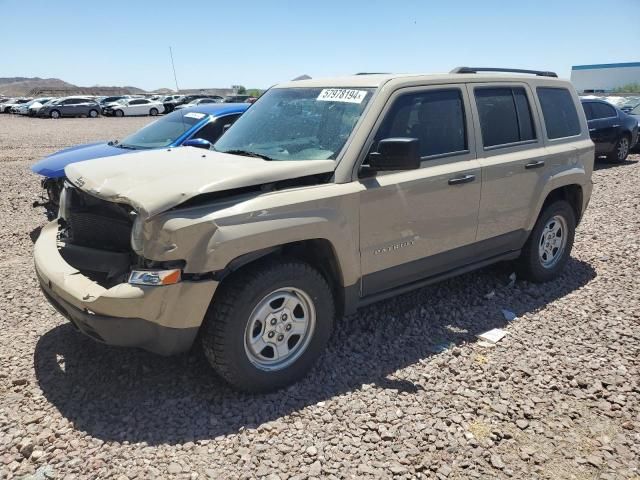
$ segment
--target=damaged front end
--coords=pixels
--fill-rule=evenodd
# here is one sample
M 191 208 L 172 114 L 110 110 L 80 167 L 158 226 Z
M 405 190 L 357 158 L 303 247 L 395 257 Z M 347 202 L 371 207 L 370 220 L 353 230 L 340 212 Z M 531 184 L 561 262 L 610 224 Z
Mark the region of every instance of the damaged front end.
M 191 281 L 182 279 L 181 273 L 184 262 L 173 261 L 166 264 L 141 258 L 132 248 L 132 234 L 137 215 L 131 206 L 97 198 L 67 183 L 60 197 L 60 217 L 44 227 L 36 243 L 34 252 L 36 271 L 43 291 L 54 307 L 70 320 L 77 329 L 98 341 L 112 345 L 140 347 L 153 352 L 167 355 L 181 352 L 190 348 L 217 285 L 213 280 Z

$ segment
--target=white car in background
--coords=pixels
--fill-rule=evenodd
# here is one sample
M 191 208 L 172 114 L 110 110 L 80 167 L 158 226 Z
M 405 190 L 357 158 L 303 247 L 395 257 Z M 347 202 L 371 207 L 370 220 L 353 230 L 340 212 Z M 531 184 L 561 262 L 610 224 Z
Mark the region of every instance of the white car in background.
M 0 104 L 0 113 L 12 113 L 14 108 L 19 106 L 30 101 L 32 98 L 14 98 L 4 103 Z
M 196 106 L 203 104 L 217 103 L 221 103 L 223 102 L 219 99 L 213 98 L 200 98 L 196 99 L 191 101 L 191 102 L 179 105 L 175 107 L 175 110 L 179 110 L 181 109 L 188 108 Z
M 126 116 L 134 116 L 149 115 L 154 116 L 164 112 L 164 107 L 162 103 L 143 98 L 130 98 L 128 99 L 122 99 L 116 102 L 106 105 L 103 109 L 103 114 L 107 116 L 115 116 L 119 117 Z
M 39 97 L 41 98 L 36 98 L 26 103 L 14 107 L 13 112 L 22 115 L 35 115 L 42 105 L 53 99 L 53 97 Z

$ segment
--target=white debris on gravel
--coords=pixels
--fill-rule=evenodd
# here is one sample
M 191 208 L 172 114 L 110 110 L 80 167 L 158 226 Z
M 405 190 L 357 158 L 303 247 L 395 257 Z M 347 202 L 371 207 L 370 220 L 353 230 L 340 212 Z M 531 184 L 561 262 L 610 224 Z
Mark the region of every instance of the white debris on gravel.
M 494 344 L 498 342 L 508 334 L 504 329 L 495 328 L 480 334 L 479 333 L 478 338 L 486 342 Z
M 638 479 L 640 474 L 640 269 L 640 168 L 637 155 L 623 165 L 599 164 L 594 174 L 595 185 L 591 202 L 577 232 L 573 255 L 561 279 L 541 285 L 519 280 L 508 289 L 494 287 L 513 271 L 507 263 L 472 273 L 369 307 L 337 323 L 329 349 L 305 380 L 283 391 L 263 396 L 235 394 L 213 375 L 197 352 L 168 359 L 136 350 L 106 347 L 80 335 L 43 299 L 33 273 L 31 233 L 44 224 L 42 213 L 30 207 L 39 190 L 38 179 L 28 168 L 43 155 L 76 143 L 119 138 L 149 122 L 149 118 L 119 118 L 44 120 L 0 115 L 0 246 L 0 480 L 22 479 L 49 465 L 56 479 L 301 479 L 383 478 L 406 479 Z M 509 338 L 483 349 L 475 343 L 478 333 L 508 326 Z M 522 321 L 508 323 L 496 308 L 496 303 L 518 313 Z M 439 354 L 432 351 L 434 343 L 456 344 Z M 494 302 L 482 297 L 495 288 Z

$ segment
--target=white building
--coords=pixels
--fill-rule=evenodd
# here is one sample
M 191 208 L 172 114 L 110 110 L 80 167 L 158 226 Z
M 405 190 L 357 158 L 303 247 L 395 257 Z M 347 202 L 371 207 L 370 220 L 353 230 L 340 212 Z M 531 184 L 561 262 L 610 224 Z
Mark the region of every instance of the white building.
M 584 65 L 573 66 L 571 73 L 571 80 L 577 91 L 581 93 L 604 92 L 608 92 L 616 88 L 631 84 L 640 84 L 640 62 L 632 62 L 630 63 L 620 63 L 606 64 Z

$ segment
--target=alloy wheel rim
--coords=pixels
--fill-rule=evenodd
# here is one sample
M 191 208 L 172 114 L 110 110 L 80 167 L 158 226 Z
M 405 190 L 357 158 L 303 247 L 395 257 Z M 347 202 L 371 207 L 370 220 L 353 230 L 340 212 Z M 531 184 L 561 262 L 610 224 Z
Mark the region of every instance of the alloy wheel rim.
M 547 221 L 541 235 L 539 242 L 539 259 L 543 267 L 549 269 L 554 267 L 561 259 L 565 250 L 567 241 L 567 224 L 565 218 L 559 215 L 556 215 Z
M 624 160 L 628 154 L 629 148 L 629 143 L 626 137 L 622 137 L 620 141 L 618 149 L 618 159 L 620 160 Z
M 284 287 L 271 292 L 260 301 L 252 311 L 246 326 L 244 339 L 245 351 L 250 362 L 257 368 L 267 371 L 275 371 L 284 369 L 294 362 L 306 351 L 315 330 L 316 314 L 314 305 L 308 294 L 301 290 L 293 287 Z

